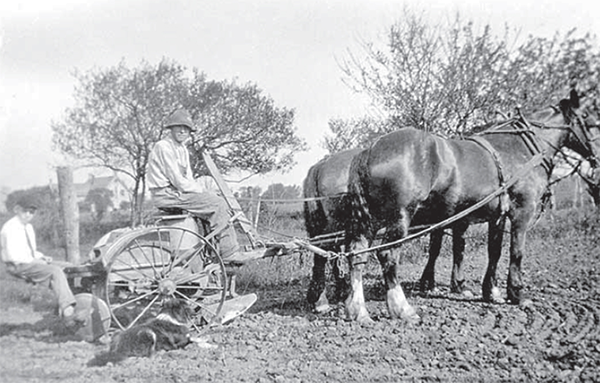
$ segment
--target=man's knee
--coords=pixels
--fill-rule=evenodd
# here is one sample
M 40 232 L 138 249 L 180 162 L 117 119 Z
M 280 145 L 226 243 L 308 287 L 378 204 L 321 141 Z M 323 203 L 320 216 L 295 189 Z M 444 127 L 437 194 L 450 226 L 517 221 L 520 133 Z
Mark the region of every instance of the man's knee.
M 228 204 L 224 198 L 212 193 L 205 193 L 210 206 L 217 216 L 227 216 L 229 209 Z
M 58 266 L 50 264 L 49 263 L 48 268 L 51 274 L 54 279 L 66 279 L 66 277 L 62 268 Z

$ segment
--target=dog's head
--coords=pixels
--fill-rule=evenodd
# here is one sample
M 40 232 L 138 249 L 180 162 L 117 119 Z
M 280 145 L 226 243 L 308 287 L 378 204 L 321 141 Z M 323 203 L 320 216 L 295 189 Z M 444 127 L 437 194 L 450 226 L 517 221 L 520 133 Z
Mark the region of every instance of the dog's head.
M 164 301 L 159 315 L 166 315 L 172 319 L 180 324 L 185 325 L 191 325 L 194 313 L 194 312 L 190 306 L 184 301 L 180 299 L 175 298 L 171 298 Z

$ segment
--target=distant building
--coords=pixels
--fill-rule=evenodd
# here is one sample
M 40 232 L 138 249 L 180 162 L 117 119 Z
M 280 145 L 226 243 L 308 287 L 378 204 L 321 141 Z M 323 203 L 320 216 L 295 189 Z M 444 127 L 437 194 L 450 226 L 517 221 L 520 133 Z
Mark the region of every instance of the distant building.
M 84 202 L 91 191 L 97 189 L 105 189 L 111 192 L 111 206 L 108 207 L 108 211 L 121 208 L 121 206 L 129 205 L 131 202 L 131 193 L 130 189 L 120 178 L 115 175 L 98 177 L 90 174 L 86 182 L 77 184 L 77 182 L 74 186 L 78 204 L 82 204 Z M 91 209 L 92 213 L 96 211 L 96 207 L 92 205 Z

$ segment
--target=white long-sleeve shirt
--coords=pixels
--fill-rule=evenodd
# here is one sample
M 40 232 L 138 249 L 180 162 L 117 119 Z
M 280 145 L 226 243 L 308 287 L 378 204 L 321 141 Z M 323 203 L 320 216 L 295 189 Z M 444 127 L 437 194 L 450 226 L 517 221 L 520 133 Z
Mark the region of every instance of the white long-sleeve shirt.
M 199 193 L 205 190 L 194 178 L 190 165 L 188 149 L 183 145 L 174 141 L 170 135 L 156 143 L 149 157 L 147 173 L 147 184 L 150 189 L 171 186 L 181 192 L 194 192 Z
M 33 227 L 30 223 L 24 224 L 17 215 L 5 223 L 0 232 L 1 250 L 2 262 L 25 263 L 29 263 L 37 259 L 43 258 L 43 254 L 37 251 L 35 233 Z

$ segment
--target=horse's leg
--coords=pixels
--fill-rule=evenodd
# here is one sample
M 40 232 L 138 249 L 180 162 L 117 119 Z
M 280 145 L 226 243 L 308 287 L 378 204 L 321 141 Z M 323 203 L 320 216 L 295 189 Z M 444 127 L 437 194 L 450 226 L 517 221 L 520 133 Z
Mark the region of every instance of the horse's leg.
M 501 255 L 502 247 L 502 242 L 506 218 L 503 216 L 497 221 L 490 221 L 488 224 L 488 266 L 486 274 L 484 278 L 482 289 L 483 291 L 483 299 L 489 302 L 504 303 L 499 290 L 496 286 L 496 279 L 497 265 Z
M 401 286 L 399 273 L 400 269 L 398 252 L 394 252 L 390 250 L 386 250 L 378 253 L 378 257 L 383 269 L 383 274 L 386 286 L 387 294 L 386 299 L 388 311 L 391 318 L 401 318 L 410 321 L 418 321 L 420 318 L 413 307 L 408 302 Z
M 523 286 L 521 265 L 523 257 L 525 244 L 526 240 L 527 228 L 529 220 L 522 220 L 516 223 L 512 222 L 511 229 L 511 238 L 510 257 L 507 287 L 507 297 L 508 301 L 514 304 L 525 304 L 529 301 L 525 299 L 523 291 Z
M 364 254 L 350 256 L 349 262 L 350 266 L 350 276 L 351 290 L 349 295 L 345 302 L 346 312 L 349 319 L 365 323 L 372 322 L 366 309 L 362 277 L 363 271 L 368 260 L 368 253 L 362 253 Z M 364 236 L 361 236 L 360 240 L 352 244 L 351 251 L 354 251 L 367 248 L 368 242 Z
M 428 256 L 428 261 L 426 265 L 420 280 L 420 288 L 421 292 L 432 291 L 435 287 L 435 264 L 440 253 L 444 231 L 442 230 L 434 230 L 430 235 L 429 251 Z
M 464 235 L 469 225 L 467 221 L 460 221 L 454 225 L 452 229 L 453 233 L 453 267 L 451 277 L 451 292 L 460 294 L 464 292 L 465 284 L 462 267 L 464 255 L 465 243 Z
M 316 312 L 325 312 L 330 310 L 329 303 L 326 294 L 326 270 L 327 258 L 315 254 L 313 263 L 312 276 L 307 295 L 307 302 L 313 307 Z
M 332 272 L 334 277 L 335 285 L 335 302 L 343 302 L 348 296 L 350 287 L 348 282 L 346 270 L 341 270 L 338 263 L 339 259 L 332 260 Z
M 411 321 L 418 321 L 420 318 L 414 309 L 408 302 L 403 291 L 400 281 L 400 259 L 398 251 L 385 250 L 377 254 L 383 270 L 383 274 L 386 285 L 387 295 L 386 300 L 389 313 L 392 318 L 402 318 Z M 384 244 L 392 240 L 405 237 L 408 233 L 408 229 L 410 224 L 409 216 L 404 210 L 404 214 L 400 214 L 400 218 L 394 227 L 388 227 Z

